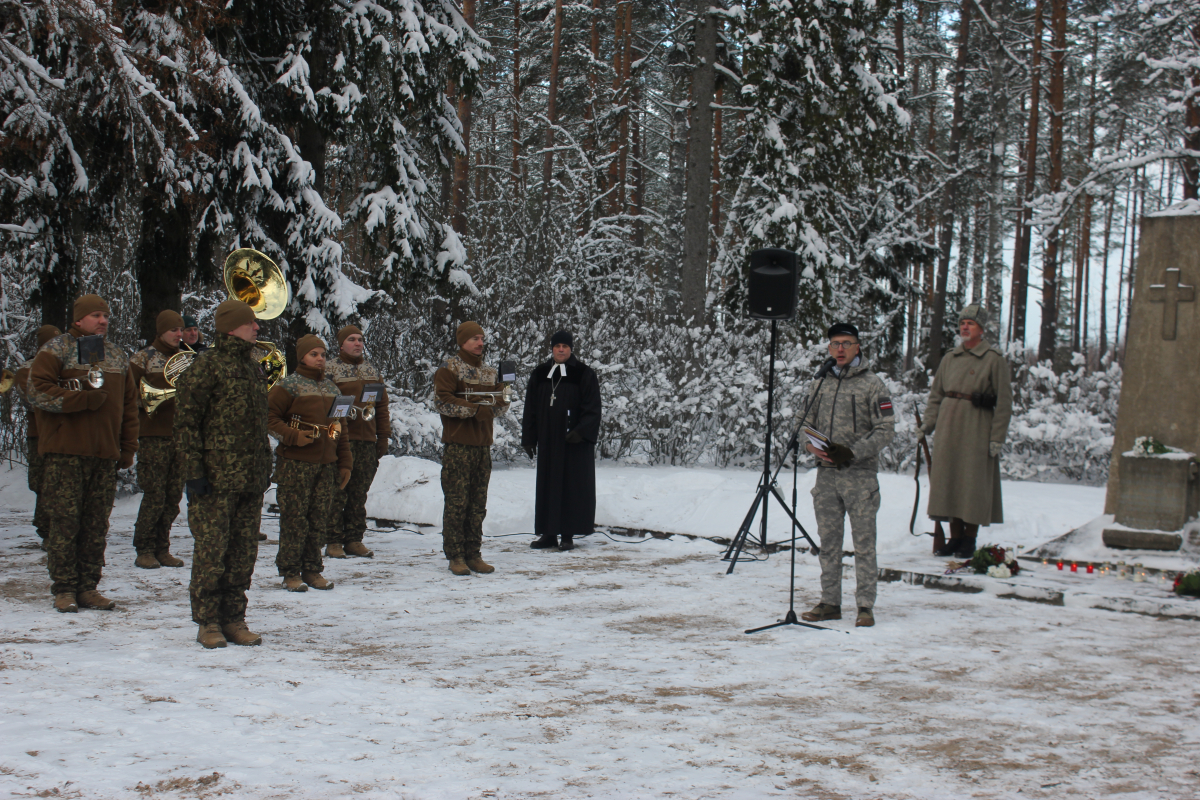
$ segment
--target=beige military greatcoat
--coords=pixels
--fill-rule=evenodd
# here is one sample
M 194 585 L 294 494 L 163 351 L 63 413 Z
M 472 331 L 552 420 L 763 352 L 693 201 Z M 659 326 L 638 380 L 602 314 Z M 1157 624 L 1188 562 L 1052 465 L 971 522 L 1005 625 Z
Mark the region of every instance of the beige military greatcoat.
M 927 515 L 936 520 L 960 519 L 969 524 L 986 525 L 1003 522 L 999 458 L 989 456 L 989 442 L 1005 442 L 1012 411 L 1011 369 L 1000 352 L 984 340 L 971 351 L 959 346 L 944 355 L 931 388 L 922 427 L 927 435 L 933 433 L 931 484 Z M 970 401 L 946 394 L 994 393 L 998 401 L 994 410 L 979 408 Z

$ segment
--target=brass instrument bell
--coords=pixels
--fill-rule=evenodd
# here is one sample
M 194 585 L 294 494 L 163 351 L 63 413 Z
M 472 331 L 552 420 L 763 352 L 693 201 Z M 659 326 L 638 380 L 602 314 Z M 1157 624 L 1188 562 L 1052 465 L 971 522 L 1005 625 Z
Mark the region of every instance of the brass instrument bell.
M 223 272 L 224 282 L 231 297 L 242 301 L 249 305 L 257 318 L 264 321 L 274 319 L 284 312 L 290 301 L 290 292 L 281 269 L 265 254 L 250 248 L 240 248 L 230 253 L 226 259 Z
M 0 395 L 6 394 L 14 388 L 15 384 L 15 374 L 10 370 L 4 369 L 0 374 Z
M 362 407 L 352 406 L 348 412 L 348 417 L 353 420 L 360 419 L 367 422 L 375 418 L 376 412 L 374 403 L 369 403 Z

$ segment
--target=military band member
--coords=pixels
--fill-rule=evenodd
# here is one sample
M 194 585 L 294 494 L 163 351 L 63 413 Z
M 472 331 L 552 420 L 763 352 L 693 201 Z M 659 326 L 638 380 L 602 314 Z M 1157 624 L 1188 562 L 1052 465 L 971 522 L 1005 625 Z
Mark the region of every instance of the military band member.
M 482 355 L 485 344 L 485 332 L 476 322 L 468 321 L 457 327 L 456 340 L 460 350 L 435 373 L 435 405 L 441 416 L 443 426 L 442 441 L 444 445 L 441 480 L 444 495 L 443 544 L 450 571 L 456 575 L 468 575 L 473 571 L 486 574 L 495 570 L 481 558 L 482 524 L 486 514 L 487 494 L 491 471 L 490 447 L 493 441 L 493 418 L 507 414 L 508 404 L 501 402 L 491 405 L 480 403 L 478 398 L 463 396 L 467 390 L 496 391 L 500 389 L 497 370 L 484 365 Z
M 206 648 L 226 647 L 227 641 L 239 645 L 259 645 L 262 638 L 249 630 L 245 621 L 247 598 L 257 556 L 263 496 L 269 485 L 271 451 L 267 428 L 267 383 L 260 366 L 252 355 L 259 327 L 253 311 L 245 302 L 229 299 L 218 306 L 215 317 L 216 340 L 213 347 L 203 354 L 177 379 L 174 437 L 188 500 L 188 521 L 195 543 L 189 592 L 193 619 L 199 626 L 197 641 Z
M 310 334 L 301 338 L 296 345 L 297 371 L 277 383 L 270 391 L 268 402 L 268 424 L 271 434 L 279 441 L 275 479 L 280 517 L 280 537 L 276 565 L 288 591 L 303 592 L 309 587 L 322 590 L 333 589 L 334 583 L 324 578 L 320 545 L 327 527 L 334 491 L 345 487 L 352 474 L 353 459 L 347 438 L 342 433 L 339 422 L 330 420 L 328 415 L 339 392 L 337 385 L 325 377 L 326 349 L 321 338 Z
M 183 315 L 183 322 L 184 320 L 182 343 L 189 348 L 198 352 L 203 352 L 210 348 L 203 342 L 203 337 L 195 317 L 188 315 Z
M 838 362 L 827 379 L 815 382 L 809 393 L 807 417 L 813 427 L 826 435 L 832 444 L 823 452 L 808 443 L 807 450 L 817 458 L 817 476 L 812 493 L 820 540 L 822 599 L 816 607 L 800 616 L 808 621 L 841 619 L 842 563 L 845 518 L 849 516 L 854 546 L 857 608 L 856 627 L 873 627 L 877 580 L 876 551 L 876 516 L 880 506 L 877 455 L 894 437 L 895 418 L 891 400 L 881 379 L 870 371 L 861 351 L 857 327 L 847 323 L 837 323 L 828 330 L 830 355 Z
M 137 462 L 138 483 L 143 493 L 135 528 L 133 545 L 137 554 L 134 566 L 147 569 L 184 566 L 184 562 L 170 553 L 170 531 L 178 514 L 183 491 L 183 479 L 173 438 L 173 426 L 176 402 L 174 398 L 163 401 L 151 416 L 141 401 L 140 383 L 143 379 L 158 390 L 171 388 L 163 371 L 167 361 L 178 352 L 183 333 L 184 320 L 176 311 L 164 310 L 156 318 L 157 337 L 151 345 L 137 352 L 129 361 L 130 378 L 139 396 L 139 444 Z
M 14 376 L 14 391 L 23 402 L 26 410 L 27 478 L 28 488 L 36 495 L 33 525 L 44 550 L 46 533 L 44 516 L 40 504 L 40 491 L 45 462 L 39 451 L 39 434 L 36 418 L 35 408 L 30 401 L 28 392 L 29 388 L 28 382 L 33 362 L 32 358 L 20 366 Z M 39 328 L 36 334 L 36 346 L 38 350 L 53 338 L 61 335 L 61 331 L 53 325 L 44 325 Z
M 358 326 L 348 325 L 338 331 L 339 355 L 326 363 L 326 376 L 336 384 L 340 394 L 354 396 L 358 415 L 356 419 L 343 420 L 353 459 L 352 475 L 348 484 L 335 492 L 326 539 L 327 543 L 326 556 L 336 558 L 351 556 L 372 557 L 373 553 L 363 544 L 367 523 L 365 507 L 368 493 L 377 471 L 380 458 L 387 454 L 390 441 L 389 405 L 386 391 L 381 388 L 379 398 L 369 405 L 373 409 L 373 417 L 368 420 L 363 418 L 364 405 L 361 401 L 364 388 L 370 384 L 382 384 L 382 378 L 378 370 L 364 359 L 365 338 Z
M 79 339 L 86 336 L 106 336 L 111 312 L 106 302 L 96 295 L 84 295 L 75 302 L 69 331 L 47 342 L 34 359 L 29 382 L 29 398 L 38 409 L 39 451 L 44 459 L 40 500 L 46 524 L 47 565 L 58 612 L 75 612 L 80 608 L 114 609 L 116 603 L 97 592 L 103 566 L 109 521 L 115 495 L 117 470 L 132 466 L 138 443 L 138 420 L 135 389 L 127 374 L 128 356 L 112 342 L 104 342 L 103 359 L 90 363 L 80 363 Z
M 951 537 L 936 555 L 969 558 L 975 553 L 978 527 L 1003 522 L 1000 458 L 1011 417 L 1012 399 L 1010 366 L 999 351 L 984 340 L 986 313 L 979 303 L 971 303 L 960 312 L 960 345 L 948 352 L 941 360 L 930 391 L 921 433 L 922 438 L 935 432 L 930 473 L 930 492 L 927 513 L 934 520 L 949 522 Z

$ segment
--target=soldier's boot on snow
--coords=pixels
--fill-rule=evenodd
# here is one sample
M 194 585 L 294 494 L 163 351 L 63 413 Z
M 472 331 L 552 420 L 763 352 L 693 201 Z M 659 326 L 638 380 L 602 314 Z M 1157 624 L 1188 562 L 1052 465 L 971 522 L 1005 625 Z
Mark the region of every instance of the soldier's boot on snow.
M 323 577 L 321 573 L 315 572 L 302 572 L 301 578 L 303 582 L 314 589 L 321 590 L 330 590 L 334 588 L 334 582 L 328 580 Z
M 971 559 L 975 553 L 976 547 L 976 536 L 965 537 L 965 536 L 958 544 L 957 548 L 952 555 L 961 559 Z
M 226 647 L 227 643 L 219 625 L 214 623 L 200 625 L 196 640 L 199 643 L 206 649 L 213 649 Z
M 859 607 L 856 621 L 856 627 L 870 627 L 874 626 L 875 622 L 872 608 Z
M 55 594 L 54 607 L 59 613 L 73 613 L 78 611 L 78 607 L 75 593 L 70 592 Z
M 951 519 L 948 524 L 950 535 L 943 547 L 937 550 L 934 554 L 938 557 L 949 557 L 956 556 L 964 535 L 963 528 L 963 522 L 958 519 Z
M 455 576 L 465 576 L 471 574 L 471 570 L 463 559 L 458 558 L 449 560 L 449 569 Z
M 841 607 L 824 603 L 820 603 L 809 611 L 804 612 L 800 615 L 801 619 L 811 622 L 818 621 L 837 620 L 841 620 Z
M 116 606 L 116 602 L 103 596 L 96 590 L 88 590 L 77 595 L 77 602 L 80 608 L 84 608 L 104 610 L 113 610 Z
M 326 548 L 325 555 L 326 557 L 343 559 L 347 557 L 347 555 L 341 543 L 329 543 Z
M 226 640 L 235 645 L 244 646 L 260 645 L 262 641 L 261 636 L 250 631 L 244 621 L 229 623 L 221 626 L 221 632 Z
M 565 535 L 561 537 L 561 541 L 559 547 L 559 551 L 569 551 L 574 549 L 573 537 Z
M 489 574 L 495 571 L 494 567 L 483 560 L 481 556 L 477 555 L 466 559 L 466 566 L 472 571 L 483 574 Z
M 548 549 L 557 547 L 558 544 L 556 535 L 546 534 L 534 540 L 530 545 L 530 549 Z
M 185 566 L 185 562 L 172 554 L 167 549 L 156 552 L 155 557 L 162 566 L 167 567 L 176 568 Z
M 139 553 L 135 561 L 135 566 L 139 568 L 148 569 L 157 569 L 162 565 L 153 553 Z
M 373 551 L 367 548 L 362 541 L 347 543 L 344 547 L 344 551 L 348 556 L 352 556 L 368 558 L 373 558 Z
M 303 582 L 300 576 L 286 576 L 283 583 L 283 588 L 292 592 L 305 592 L 308 590 L 308 586 Z

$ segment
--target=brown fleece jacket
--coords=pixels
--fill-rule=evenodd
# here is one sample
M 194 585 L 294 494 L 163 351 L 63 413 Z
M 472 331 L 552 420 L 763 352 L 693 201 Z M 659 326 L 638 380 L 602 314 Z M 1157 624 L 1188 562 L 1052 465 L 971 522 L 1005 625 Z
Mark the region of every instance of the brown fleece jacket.
M 327 425 L 333 422 L 326 417 L 339 391 L 336 385 L 325 378 L 320 371 L 301 365 L 294 374 L 289 375 L 274 386 L 268 396 L 268 432 L 281 442 L 276 451 L 280 457 L 313 463 L 338 463 L 339 469 L 352 469 L 353 459 L 347 435 L 340 435 L 335 442 L 322 431 L 321 437 L 304 446 L 297 446 L 301 430 L 290 426 L 292 415 L 299 415 L 301 421 L 314 424 Z M 302 430 L 312 431 L 307 427 Z
M 167 359 L 179 352 L 179 348 L 170 348 L 160 336 L 149 346 L 136 353 L 129 361 L 130 378 L 139 397 L 139 437 L 170 437 L 173 433 L 173 423 L 176 405 L 175 399 L 168 400 L 159 405 L 153 416 L 147 414 L 140 401 L 141 394 L 140 383 L 143 376 L 152 387 L 164 389 L 171 388 L 163 372 Z
M 498 374 L 496 368 L 483 365 L 482 358 L 460 349 L 457 355 L 446 361 L 434 376 L 435 398 L 434 404 L 441 415 L 443 425 L 442 442 L 478 446 L 490 446 L 493 441 L 493 419 L 507 413 L 509 405 L 486 406 L 475 403 L 458 394 L 469 389 L 480 391 L 497 391 L 502 388 L 497 382 Z
M 357 401 L 362 395 L 363 388 L 370 383 L 383 383 L 382 377 L 374 366 L 360 357 L 355 358 L 340 353 L 337 358 L 329 361 L 326 367 L 326 376 L 336 384 L 341 395 L 353 395 L 356 399 L 355 405 L 361 410 L 365 406 Z M 380 399 L 375 402 L 375 417 L 368 421 L 360 419 L 346 421 L 349 439 L 358 441 L 383 442 L 386 446 L 391 434 L 388 397 L 385 389 L 381 393 Z
M 69 332 L 49 341 L 38 353 L 31 369 L 29 389 L 30 400 L 38 408 L 39 454 L 51 453 L 131 460 L 136 451 L 139 431 L 137 402 L 133 382 L 129 379 L 126 354 L 112 342 L 105 342 L 105 360 L 98 365 L 104 376 L 104 385 L 98 389 L 87 387 L 88 366 L 79 363 L 76 340 L 85 334 L 73 324 Z M 103 404 L 95 410 L 88 410 L 89 395 L 97 392 L 105 393 Z M 60 386 L 60 380 L 79 378 L 85 388 L 77 391 Z

